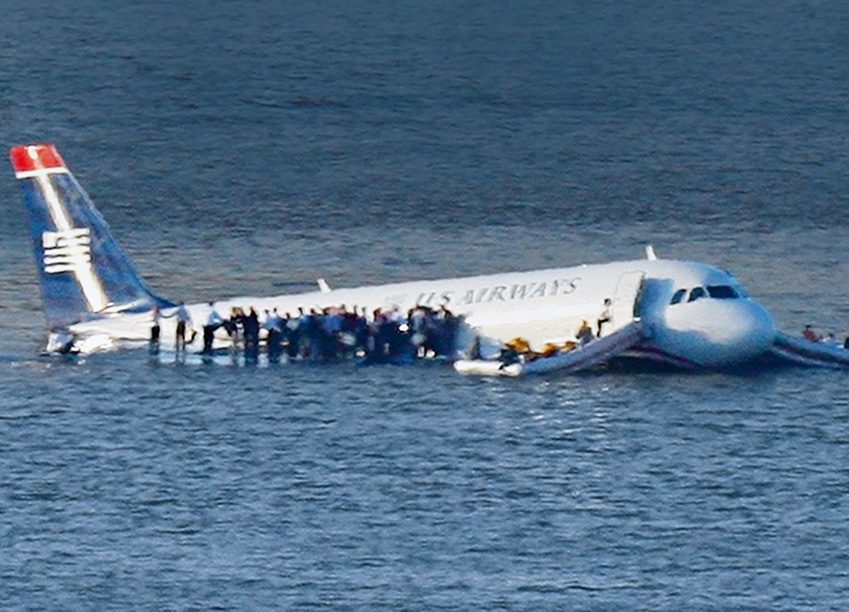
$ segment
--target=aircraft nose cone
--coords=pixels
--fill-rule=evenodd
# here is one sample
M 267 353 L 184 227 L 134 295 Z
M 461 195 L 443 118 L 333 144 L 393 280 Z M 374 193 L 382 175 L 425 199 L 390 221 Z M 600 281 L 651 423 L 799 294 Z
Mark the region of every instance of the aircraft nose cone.
M 702 299 L 678 309 L 674 308 L 668 310 L 669 316 L 657 329 L 652 341 L 660 350 L 686 359 L 701 367 L 724 369 L 754 360 L 769 350 L 773 344 L 776 336 L 775 324 L 770 314 L 758 303 L 748 299 Z
M 741 361 L 763 354 L 773 345 L 776 335 L 776 329 L 774 321 L 768 311 L 755 301 L 747 301 L 739 303 L 740 308 L 735 308 L 729 321 L 733 336 L 728 348 L 733 350 Z

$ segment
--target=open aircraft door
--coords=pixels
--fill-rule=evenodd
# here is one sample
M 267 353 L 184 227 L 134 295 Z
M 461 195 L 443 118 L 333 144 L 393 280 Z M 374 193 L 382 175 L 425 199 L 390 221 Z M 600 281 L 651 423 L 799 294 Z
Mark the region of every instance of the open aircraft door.
M 612 321 L 611 331 L 620 329 L 628 325 L 639 317 L 639 301 L 646 272 L 639 270 L 625 272 L 618 280 L 615 293 L 612 299 L 611 317 Z

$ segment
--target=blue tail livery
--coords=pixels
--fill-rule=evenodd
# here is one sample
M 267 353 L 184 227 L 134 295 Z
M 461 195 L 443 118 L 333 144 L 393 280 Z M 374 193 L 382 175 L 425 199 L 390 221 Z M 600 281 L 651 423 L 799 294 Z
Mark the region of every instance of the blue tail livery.
M 154 306 L 167 307 L 170 303 L 156 296 L 146 288 L 130 259 L 111 235 L 107 224 L 95 208 L 89 197 L 70 172 L 54 146 L 45 144 L 12 147 L 10 155 L 15 174 L 20 183 L 30 222 L 32 240 L 41 286 L 42 298 L 50 329 L 62 329 L 76 323 L 117 313 L 147 311 Z

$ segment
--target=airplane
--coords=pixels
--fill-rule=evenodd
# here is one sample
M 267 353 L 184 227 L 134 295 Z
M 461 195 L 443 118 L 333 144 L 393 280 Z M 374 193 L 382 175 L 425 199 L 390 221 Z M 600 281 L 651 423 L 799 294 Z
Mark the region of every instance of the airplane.
M 473 345 L 491 359 L 511 338 L 521 337 L 534 346 L 572 341 L 582 325 L 598 326 L 598 339 L 565 358 L 566 362 L 537 360 L 540 373 L 560 368 L 572 372 L 624 357 L 689 370 L 729 370 L 767 357 L 806 365 L 849 366 L 849 351 L 798 339 L 778 331 L 769 311 L 753 299 L 729 272 L 702 263 L 658 258 L 649 246 L 644 259 L 530 271 L 337 289 L 319 279 L 319 291 L 270 297 L 235 297 L 213 303 L 186 305 L 196 329 L 213 311 L 227 314 L 232 307 L 253 307 L 259 312 L 276 308 L 281 313 L 348 305 L 405 312 L 417 306 L 448 309 L 464 321 L 456 342 L 457 355 L 467 357 Z M 35 144 L 11 147 L 10 156 L 29 216 L 32 240 L 49 331 L 47 352 L 75 351 L 89 353 L 125 346 L 142 346 L 149 341 L 154 306 L 163 313 L 161 340 L 167 346 L 174 336 L 176 304 L 151 293 L 53 144 Z M 458 359 L 458 372 L 522 374 L 522 368 L 491 367 L 493 360 Z M 225 347 L 232 341 L 223 329 L 216 332 L 215 347 Z M 530 363 L 526 373 L 535 372 Z

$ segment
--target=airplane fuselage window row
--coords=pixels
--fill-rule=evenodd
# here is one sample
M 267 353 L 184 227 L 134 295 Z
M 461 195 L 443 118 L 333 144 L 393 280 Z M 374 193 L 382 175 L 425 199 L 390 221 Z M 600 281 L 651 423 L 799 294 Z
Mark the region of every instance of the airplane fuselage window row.
M 701 298 L 707 297 L 715 299 L 738 299 L 744 296 L 733 287 L 728 285 L 712 285 L 705 287 L 697 287 L 690 289 L 680 289 L 675 292 L 670 300 L 670 304 L 674 305 L 685 302 L 693 302 Z

